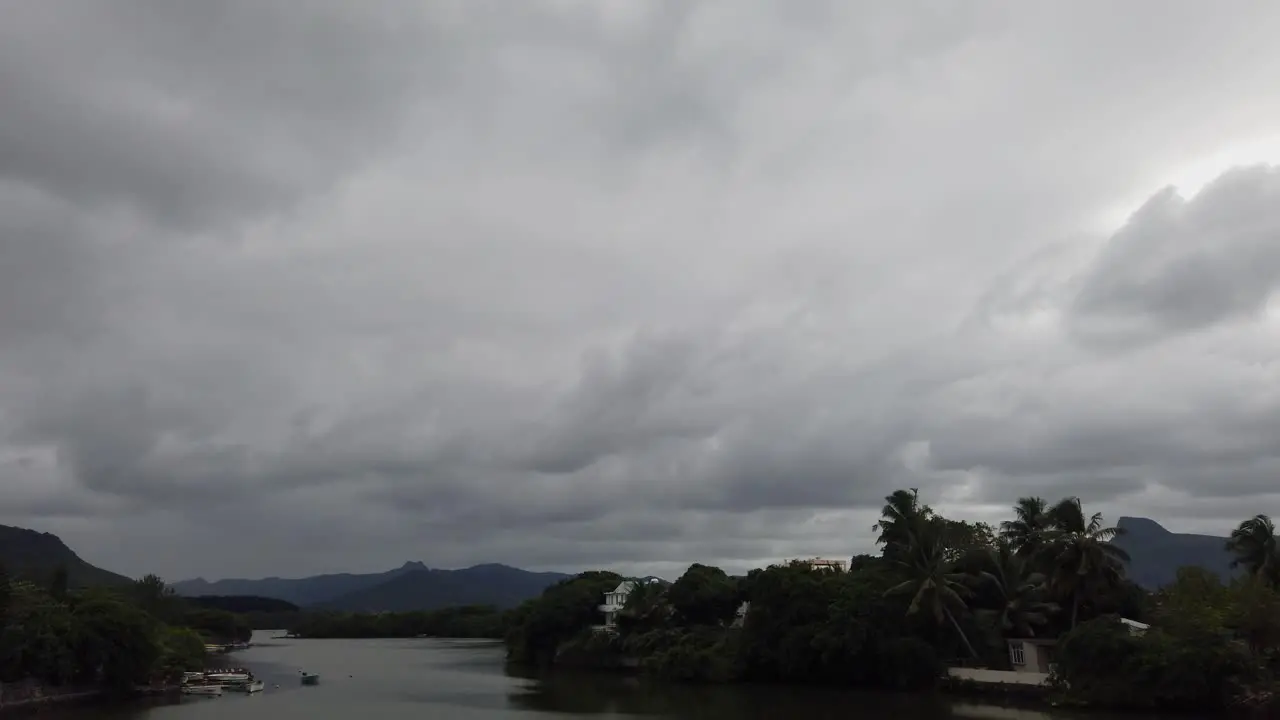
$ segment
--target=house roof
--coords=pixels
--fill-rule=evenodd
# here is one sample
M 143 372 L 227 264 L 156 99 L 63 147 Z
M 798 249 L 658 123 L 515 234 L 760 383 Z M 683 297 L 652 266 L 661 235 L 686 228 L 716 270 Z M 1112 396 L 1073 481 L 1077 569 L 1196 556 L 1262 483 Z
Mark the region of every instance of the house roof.
M 629 578 L 622 581 L 612 592 L 630 592 L 638 583 L 649 584 L 659 584 L 665 586 L 670 585 L 670 583 L 660 578 L 652 576 L 641 578 Z

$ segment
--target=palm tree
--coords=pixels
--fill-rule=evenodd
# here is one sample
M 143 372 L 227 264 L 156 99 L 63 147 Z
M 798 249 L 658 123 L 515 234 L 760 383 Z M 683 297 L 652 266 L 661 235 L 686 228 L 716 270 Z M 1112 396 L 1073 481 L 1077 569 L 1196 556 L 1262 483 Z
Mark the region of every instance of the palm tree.
M 1050 573 L 1049 584 L 1061 597 L 1069 597 L 1071 604 L 1071 627 L 1075 628 L 1081 603 L 1095 596 L 1102 588 L 1119 583 L 1124 573 L 1124 565 L 1130 558 L 1125 551 L 1110 542 L 1124 532 L 1121 528 L 1104 526 L 1102 513 L 1095 513 L 1087 521 L 1079 498 L 1065 498 L 1048 511 L 1050 525 L 1041 554 Z
M 881 520 L 873 526 L 871 530 L 880 532 L 876 542 L 885 546 L 885 556 L 889 557 L 908 547 L 911 542 L 912 533 L 916 531 L 919 525 L 933 516 L 933 511 L 929 506 L 919 504 L 918 489 L 913 488 L 909 490 L 896 490 L 885 498 L 886 503 L 882 510 Z
M 1040 551 L 1044 538 L 1044 533 L 1049 529 L 1050 521 L 1047 503 L 1042 497 L 1021 497 L 1014 506 L 1015 520 L 1001 522 L 1000 536 L 1009 542 L 1015 552 L 1022 557 L 1032 557 Z
M 1010 543 L 1002 541 L 988 551 L 986 560 L 987 568 L 979 573 L 979 579 L 989 584 L 997 593 L 999 608 L 994 613 L 1000 628 L 1005 634 L 1012 633 L 1017 637 L 1035 637 L 1034 627 L 1045 624 L 1050 614 L 1058 610 L 1058 605 L 1043 600 L 1042 595 L 1046 578 L 1042 573 L 1031 571 L 1026 558 L 1017 554 Z
M 888 590 L 885 595 L 914 591 L 913 598 L 907 612 L 911 616 L 926 607 L 940 625 L 945 619 L 953 626 L 971 656 L 976 659 L 978 655 L 956 619 L 953 610 L 966 610 L 964 596 L 970 593 L 965 584 L 966 574 L 955 572 L 946 558 L 945 534 L 938 523 L 918 522 L 915 527 L 908 529 L 908 545 L 902 546 L 895 560 L 910 575 L 910 579 Z
M 1259 514 L 1243 522 L 1232 532 L 1225 548 L 1236 556 L 1231 563 L 1232 568 L 1244 567 L 1250 575 L 1260 579 L 1271 587 L 1280 586 L 1280 549 L 1277 542 L 1276 528 L 1272 520 L 1266 514 Z

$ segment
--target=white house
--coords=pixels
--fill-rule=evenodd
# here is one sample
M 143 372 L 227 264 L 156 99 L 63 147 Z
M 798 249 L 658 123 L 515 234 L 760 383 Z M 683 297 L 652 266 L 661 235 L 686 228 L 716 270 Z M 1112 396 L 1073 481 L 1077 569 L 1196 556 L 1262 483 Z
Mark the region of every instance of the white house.
M 653 577 L 634 580 L 624 580 L 613 590 L 604 594 L 604 602 L 599 606 L 599 610 L 604 614 L 604 624 L 601 629 L 608 630 L 613 630 L 616 626 L 617 615 L 624 607 L 631 592 L 639 583 L 650 584 L 666 584 L 661 579 Z

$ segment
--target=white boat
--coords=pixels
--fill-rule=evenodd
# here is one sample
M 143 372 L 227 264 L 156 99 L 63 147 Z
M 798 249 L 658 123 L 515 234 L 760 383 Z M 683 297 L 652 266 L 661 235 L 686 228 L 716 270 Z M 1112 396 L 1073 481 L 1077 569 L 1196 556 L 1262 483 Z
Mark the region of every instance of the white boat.
M 216 683 L 230 683 L 247 682 L 253 679 L 249 673 L 228 671 L 229 672 L 207 672 L 204 676 L 206 680 Z
M 186 695 L 207 696 L 215 697 L 223 695 L 223 688 L 219 685 L 187 685 L 182 687 L 181 692 Z
M 244 681 L 232 682 L 227 684 L 225 689 L 236 692 L 241 692 L 250 694 L 264 691 L 265 687 L 265 683 L 261 680 L 246 680 Z

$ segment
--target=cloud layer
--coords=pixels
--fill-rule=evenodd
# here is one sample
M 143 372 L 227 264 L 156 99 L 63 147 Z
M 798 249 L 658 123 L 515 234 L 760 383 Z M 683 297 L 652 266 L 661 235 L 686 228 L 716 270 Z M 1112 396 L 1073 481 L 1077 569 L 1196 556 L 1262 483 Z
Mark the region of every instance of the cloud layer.
M 1277 498 L 1280 412 L 1280 172 L 1264 163 L 1230 170 L 1191 198 L 1163 185 L 1178 169 L 1226 145 L 1275 132 L 1280 104 L 1268 89 L 1280 65 L 1280 11 L 1242 3 L 1067 3 L 1023 9 L 1004 3 L 900 3 L 871 10 L 842 3 L 657 2 L 383 3 L 376 8 L 342 2 L 98 3 L 69 0 L 22 7 L 0 29 L 0 375 L 0 522 L 57 531 L 89 559 L 121 572 L 217 576 L 377 569 L 415 558 L 442 567 L 497 560 L 522 566 L 668 573 L 695 560 L 739 569 L 786 556 L 866 552 L 879 499 L 896 487 L 919 487 L 934 505 L 966 518 L 995 519 L 1021 494 L 1078 495 L 1110 516 L 1146 513 L 1176 528 L 1218 532 Z

